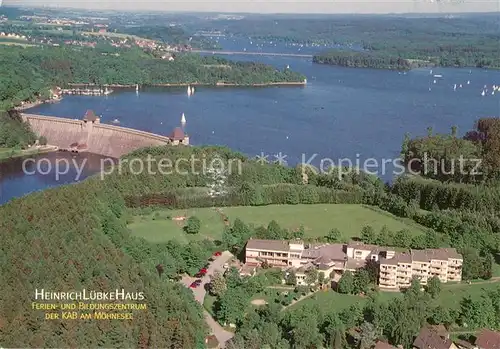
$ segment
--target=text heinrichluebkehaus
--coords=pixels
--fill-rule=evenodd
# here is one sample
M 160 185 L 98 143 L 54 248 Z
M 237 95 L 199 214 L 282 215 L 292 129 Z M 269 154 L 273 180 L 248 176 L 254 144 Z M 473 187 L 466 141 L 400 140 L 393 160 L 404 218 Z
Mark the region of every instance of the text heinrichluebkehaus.
M 106 300 L 112 301 L 117 300 L 136 300 L 138 301 L 146 299 L 143 292 L 127 292 L 123 289 L 119 290 L 119 289 L 110 292 L 92 291 L 88 291 L 84 289 L 80 291 L 60 292 L 46 291 L 43 289 L 35 289 L 35 300 L 44 300 L 48 301 L 55 300 L 90 300 L 94 301 L 97 300 L 101 301 Z

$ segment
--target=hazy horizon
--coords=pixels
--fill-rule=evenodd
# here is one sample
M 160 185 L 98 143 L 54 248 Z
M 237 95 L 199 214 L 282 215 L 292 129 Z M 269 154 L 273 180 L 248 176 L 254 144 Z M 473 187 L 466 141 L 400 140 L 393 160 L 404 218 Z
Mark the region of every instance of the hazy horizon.
M 312 13 L 335 14 L 371 14 L 408 13 L 456 13 L 479 12 L 500 12 L 500 0 L 461 0 L 441 1 L 395 0 L 382 2 L 374 0 L 352 1 L 343 1 L 327 0 L 319 1 L 297 0 L 293 1 L 281 0 L 276 1 L 256 0 L 210 1 L 200 1 L 142 0 L 140 2 L 131 0 L 49 0 L 3 0 L 3 5 L 10 6 L 53 7 L 93 10 L 137 11 L 208 12 L 233 13 L 301 13 L 308 14 Z

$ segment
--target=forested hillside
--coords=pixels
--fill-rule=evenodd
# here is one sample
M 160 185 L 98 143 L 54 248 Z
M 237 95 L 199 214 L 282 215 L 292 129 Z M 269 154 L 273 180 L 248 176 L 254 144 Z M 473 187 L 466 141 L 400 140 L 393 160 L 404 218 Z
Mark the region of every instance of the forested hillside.
M 29 124 L 23 122 L 20 116 L 16 111 L 6 112 L 0 111 L 0 147 L 11 148 L 16 147 L 23 148 L 34 143 L 36 139 L 36 135 L 32 131 Z
M 285 15 L 281 18 L 253 17 L 213 24 L 215 28 L 266 41 L 312 45 L 317 48 L 316 62 L 321 63 L 359 67 L 405 69 L 407 64 L 389 63 L 393 59 L 411 60 L 411 65 L 421 66 L 426 65 L 493 68 L 500 67 L 500 48 L 498 44 L 500 37 L 498 17 L 493 14 L 479 14 L 475 15 L 463 15 L 451 18 L 436 17 L 374 16 L 317 16 L 310 18 L 291 18 Z M 321 53 L 323 45 L 335 45 L 339 48 Z M 350 51 L 352 56 L 348 61 L 343 51 Z
M 213 241 L 202 241 L 183 246 L 173 243 L 155 245 L 131 236 L 126 227 L 127 219 L 124 196 L 141 195 L 146 192 L 159 193 L 191 187 L 195 189 L 207 185 L 208 175 L 134 175 L 125 169 L 122 174 L 114 173 L 102 180 L 95 177 L 78 184 L 61 187 L 33 194 L 0 207 L 0 280 L 2 280 L 0 296 L 0 344 L 4 347 L 43 347 L 190 348 L 202 348 L 206 331 L 201 310 L 188 290 L 169 279 L 179 273 L 187 272 L 192 274 L 201 268 L 216 248 Z M 145 292 L 148 311 L 135 311 L 133 321 L 74 321 L 60 320 L 44 321 L 42 312 L 32 311 L 31 304 L 36 288 L 60 291 L 88 289 L 102 291 L 123 288 L 130 292 Z M 301 183 L 300 170 L 276 165 L 260 165 L 224 148 L 161 147 L 141 150 L 129 156 L 146 157 L 149 153 L 153 156 L 173 159 L 194 156 L 209 160 L 218 155 L 225 159 L 241 158 L 244 164 L 244 173 L 231 175 L 230 185 L 237 188 L 260 184 Z M 325 181 L 317 184 L 329 185 L 335 190 L 363 199 L 362 189 L 352 182 L 363 183 L 369 189 L 381 188 L 381 184 L 369 184 L 373 181 L 362 176 L 340 183 Z M 187 203 L 196 206 L 188 190 L 184 195 Z M 167 271 L 159 277 L 157 265 L 164 265 Z M 314 190 L 303 198 L 314 198 Z
M 313 62 L 318 63 L 336 65 L 348 67 L 365 68 L 389 69 L 396 70 L 410 70 L 414 65 L 410 63 L 410 61 L 401 58 L 397 56 L 389 56 L 381 54 L 366 52 L 336 51 L 330 51 L 323 54 L 313 56 Z
M 175 84 L 197 83 L 214 86 L 218 83 L 228 83 L 246 85 L 282 82 L 302 82 L 306 77 L 289 70 L 279 71 L 273 67 L 264 64 L 248 62 L 232 62 L 218 57 L 204 57 L 193 54 L 179 54 L 174 61 L 158 59 L 140 50 L 113 50 L 112 54 L 101 50 L 89 49 L 34 47 L 27 48 L 11 47 L 0 47 L 0 73 L 2 80 L 0 87 L 0 109 L 8 109 L 25 100 L 34 99 L 41 95 L 47 95 L 50 87 L 63 86 L 69 83 L 134 85 Z

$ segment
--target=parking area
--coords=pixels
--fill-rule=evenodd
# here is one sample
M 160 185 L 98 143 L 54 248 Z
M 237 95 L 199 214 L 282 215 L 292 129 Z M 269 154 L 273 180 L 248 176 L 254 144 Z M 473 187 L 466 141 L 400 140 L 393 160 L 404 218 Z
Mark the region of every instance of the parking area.
M 181 282 L 187 287 L 197 280 L 201 280 L 200 284 L 194 288 L 189 288 L 193 291 L 196 301 L 203 305 L 204 299 L 206 292 L 205 286 L 210 282 L 210 276 L 214 274 L 216 271 L 223 272 L 224 270 L 224 265 L 234 257 L 230 252 L 226 251 L 217 256 L 210 263 L 204 276 L 199 278 L 187 276 L 184 276 Z M 233 337 L 233 333 L 224 330 L 212 317 L 205 309 L 204 314 L 206 322 L 210 328 L 212 333 L 217 339 L 221 348 L 224 348 L 227 341 Z
M 214 274 L 217 271 L 222 272 L 225 270 L 224 265 L 233 257 L 231 253 L 227 251 L 223 251 L 220 256 L 215 257 L 213 261 L 209 265 L 206 273 L 204 276 L 197 278 L 198 277 L 184 276 L 182 282 L 186 287 L 190 287 L 191 284 L 197 280 L 202 280 L 198 287 L 192 288 L 195 298 L 199 303 L 203 304 L 204 299 L 206 292 L 205 288 L 206 284 L 210 282 L 210 276 Z

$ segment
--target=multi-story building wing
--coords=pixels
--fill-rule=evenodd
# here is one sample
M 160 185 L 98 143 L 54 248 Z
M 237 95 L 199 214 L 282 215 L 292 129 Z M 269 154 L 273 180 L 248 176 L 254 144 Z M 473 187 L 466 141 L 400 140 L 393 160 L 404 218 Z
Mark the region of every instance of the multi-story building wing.
M 408 253 L 397 252 L 392 258 L 380 258 L 380 265 L 379 285 L 383 288 L 404 288 L 409 286 L 413 277 L 417 277 L 423 285 L 427 284 L 429 279 L 436 276 L 444 283 L 452 281 L 461 281 L 461 270 L 463 262 L 463 258 L 454 248 L 444 248 L 440 249 L 412 250 Z

